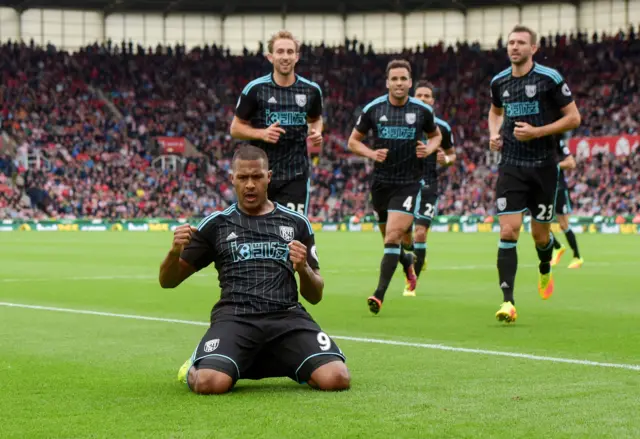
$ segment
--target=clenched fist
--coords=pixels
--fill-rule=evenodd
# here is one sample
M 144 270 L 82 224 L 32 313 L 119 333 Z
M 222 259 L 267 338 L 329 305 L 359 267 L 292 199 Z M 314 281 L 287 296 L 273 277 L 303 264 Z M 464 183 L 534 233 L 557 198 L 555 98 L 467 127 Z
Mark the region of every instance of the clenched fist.
M 197 231 L 197 228 L 192 226 L 188 224 L 184 224 L 179 226 L 175 229 L 174 234 L 172 245 L 170 252 L 177 255 L 181 254 L 184 247 L 188 245 L 191 241 L 193 233 Z
M 289 251 L 289 257 L 296 271 L 302 271 L 306 267 L 307 259 L 307 247 L 299 241 L 295 240 L 288 243 Z

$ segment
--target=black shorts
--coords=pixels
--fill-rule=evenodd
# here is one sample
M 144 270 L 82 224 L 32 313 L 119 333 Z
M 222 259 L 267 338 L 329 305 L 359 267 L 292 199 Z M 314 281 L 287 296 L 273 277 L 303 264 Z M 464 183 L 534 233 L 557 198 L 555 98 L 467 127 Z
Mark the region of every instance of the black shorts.
M 299 383 L 307 382 L 315 370 L 323 365 L 336 360 L 347 361 L 340 349 L 335 343 L 319 326 L 305 310 L 294 309 L 274 313 L 239 316 L 223 313 L 217 314 L 191 357 L 191 367 L 198 369 L 213 369 L 224 373 L 232 377 L 234 383 L 239 379 L 247 379 L 256 380 L 274 377 L 288 377 Z
M 371 191 L 371 199 L 378 223 L 383 224 L 387 222 L 388 212 L 398 212 L 413 215 L 420 196 L 421 184 L 416 183 L 405 185 L 393 185 L 374 182 Z
M 268 198 L 288 208 L 306 216 L 308 214 L 308 210 L 310 191 L 310 178 L 303 177 L 293 180 L 284 181 L 280 180 L 272 180 L 268 188 Z
M 522 213 L 529 209 L 533 220 L 543 223 L 549 223 L 553 221 L 554 216 L 559 173 L 559 169 L 557 165 L 535 168 L 530 168 L 506 165 L 499 168 L 496 195 L 497 215 Z
M 572 206 L 569 192 L 567 188 L 558 188 L 556 200 L 555 205 L 555 209 L 556 215 L 568 215 L 572 213 Z
M 437 214 L 437 206 L 438 198 L 436 185 L 424 185 L 420 192 L 419 202 L 416 207 L 415 214 L 415 225 L 422 226 L 429 228 L 433 219 Z

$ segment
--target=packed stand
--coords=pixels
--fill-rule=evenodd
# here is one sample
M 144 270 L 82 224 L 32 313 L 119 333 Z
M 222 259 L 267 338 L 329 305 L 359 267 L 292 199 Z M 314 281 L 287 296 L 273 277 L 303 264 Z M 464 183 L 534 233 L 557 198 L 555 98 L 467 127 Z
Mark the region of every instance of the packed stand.
M 187 52 L 181 47 L 160 47 L 146 51 L 140 46 L 110 43 L 95 45 L 71 56 L 46 49 L 20 48 L 24 53 L 13 62 L 10 79 L 3 68 L 3 127 L 27 134 L 25 145 L 46 150 L 52 143 L 75 158 L 85 152 L 100 170 L 86 170 L 86 161 L 64 162 L 45 175 L 25 174 L 26 184 L 36 184 L 48 194 L 50 213 L 80 216 L 199 216 L 225 206 L 234 197 L 225 179 L 235 143 L 227 133 L 238 95 L 247 82 L 270 71 L 270 66 L 263 56 L 247 52 L 242 56 L 232 56 L 214 45 Z M 302 46 L 298 73 L 321 84 L 325 100 L 325 144 L 322 156 L 314 158 L 310 218 L 333 221 L 371 213 L 368 194 L 371 165 L 348 153 L 346 143 L 360 109 L 372 99 L 385 93 L 384 70 L 389 59 L 400 56 L 412 62 L 414 78 L 429 78 L 437 87 L 437 115 L 452 124 L 457 146 L 458 162 L 442 174 L 439 214 L 495 214 L 493 192 L 496 176 L 495 159 L 488 152 L 487 112 L 491 77 L 508 65 L 504 49 L 483 51 L 476 45 L 417 47 L 399 54 L 378 54 L 356 41 L 348 41 L 340 48 Z M 560 70 L 571 86 L 584 122 L 574 135 L 589 136 L 638 133 L 640 102 L 637 81 L 640 76 L 640 43 L 633 30 L 615 37 L 545 36 L 535 60 Z M 588 215 L 604 212 L 636 214 L 639 210 L 636 155 L 628 160 L 605 157 L 579 163 L 579 169 L 569 175 L 574 190 L 575 213 Z M 203 156 L 181 170 L 160 172 L 151 164 L 154 136 L 185 136 Z M 113 117 L 87 88 L 87 84 L 102 89 L 124 118 Z M 7 103 L 19 101 L 25 96 L 32 96 L 30 106 L 23 110 L 21 123 L 9 115 Z M 109 190 L 92 192 L 102 180 L 119 182 L 119 187 L 106 183 Z M 60 184 L 79 189 L 71 194 L 59 189 Z M 3 64 L 13 59 L 4 46 Z M 131 178 L 124 178 L 127 167 L 135 169 Z M 629 191 L 611 190 L 622 186 Z M 60 134 L 60 126 L 69 132 Z M 109 177 L 113 171 L 119 178 Z

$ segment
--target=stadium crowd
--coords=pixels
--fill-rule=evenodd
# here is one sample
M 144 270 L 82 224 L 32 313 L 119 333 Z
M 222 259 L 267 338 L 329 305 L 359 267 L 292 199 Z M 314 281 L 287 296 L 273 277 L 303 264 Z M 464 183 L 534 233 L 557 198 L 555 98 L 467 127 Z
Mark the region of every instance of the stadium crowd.
M 71 54 L 48 47 L 11 43 L 1 46 L 0 124 L 19 143 L 13 154 L 0 147 L 0 218 L 70 218 L 197 217 L 227 206 L 235 196 L 226 178 L 235 144 L 228 129 L 238 95 L 247 82 L 270 71 L 270 65 L 262 55 L 264 47 L 237 57 L 214 45 L 187 51 L 182 46 L 148 48 L 109 42 Z M 297 72 L 321 85 L 324 92 L 325 142 L 322 154 L 313 158 L 310 218 L 337 222 L 354 215 L 370 214 L 368 177 L 372 166 L 347 152 L 347 140 L 361 107 L 385 91 L 384 67 L 391 58 L 402 57 L 412 62 L 414 78 L 427 78 L 436 85 L 437 115 L 452 124 L 459 160 L 441 175 L 440 215 L 495 214 L 493 200 L 497 166 L 489 153 L 486 117 L 490 101 L 488 84 L 493 76 L 508 64 L 501 40 L 496 50 L 483 50 L 476 44 L 421 46 L 395 54 L 378 53 L 358 41 L 346 41 L 342 47 L 302 46 Z M 559 35 L 542 38 L 536 60 L 559 70 L 571 86 L 584 122 L 574 136 L 638 134 L 640 113 L 640 43 L 633 29 L 615 36 Z M 568 178 L 577 215 L 640 214 L 640 158 L 637 152 L 626 158 L 605 154 L 581 161 Z M 158 155 L 157 136 L 184 137 L 198 150 L 179 167 L 162 170 L 154 160 Z M 26 163 L 25 157 L 40 157 L 44 167 Z

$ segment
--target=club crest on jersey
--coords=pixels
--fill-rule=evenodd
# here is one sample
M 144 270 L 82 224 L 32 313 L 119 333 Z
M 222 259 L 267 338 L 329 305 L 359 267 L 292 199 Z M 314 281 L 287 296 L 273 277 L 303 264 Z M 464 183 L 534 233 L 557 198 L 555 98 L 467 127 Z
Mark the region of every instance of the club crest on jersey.
M 208 353 L 211 352 L 215 351 L 219 345 L 219 339 L 213 339 L 208 341 L 207 341 L 204 346 L 204 351 Z
M 525 88 L 525 92 L 527 97 L 532 98 L 536 95 L 537 91 L 537 86 L 535 85 L 526 85 Z
M 284 240 L 289 242 L 293 240 L 294 236 L 294 231 L 293 227 L 287 226 L 280 226 L 280 234 L 281 236 Z
M 414 113 L 406 113 L 405 115 L 405 119 L 408 124 L 414 124 L 416 121 L 416 114 Z
M 307 96 L 304 94 L 296 94 L 295 97 L 295 101 L 298 106 L 303 107 L 306 105 L 307 101 Z
M 497 199 L 497 206 L 500 211 L 502 211 L 506 208 L 507 202 L 506 203 L 506 198 L 502 197 Z

